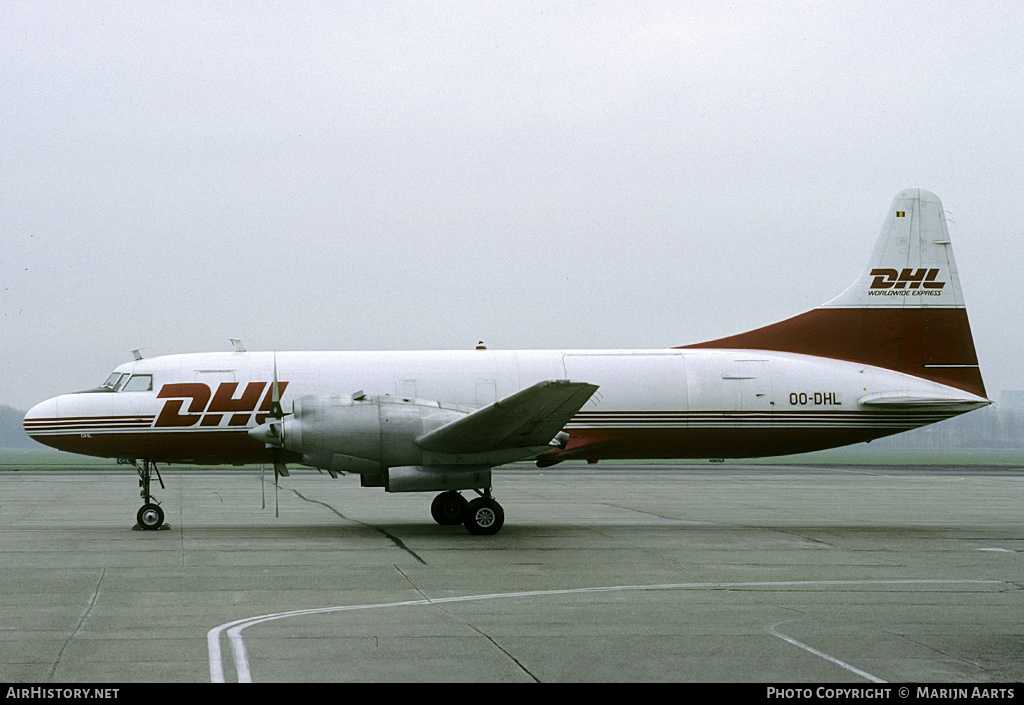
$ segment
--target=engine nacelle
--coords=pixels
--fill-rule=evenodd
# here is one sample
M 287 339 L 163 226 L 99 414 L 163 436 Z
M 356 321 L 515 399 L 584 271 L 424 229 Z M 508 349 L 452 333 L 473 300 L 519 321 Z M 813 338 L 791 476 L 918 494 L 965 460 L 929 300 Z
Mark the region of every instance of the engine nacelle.
M 382 474 L 388 467 L 430 464 L 428 454 L 414 443 L 417 437 L 469 413 L 472 409 L 443 405 L 437 402 L 384 395 L 374 396 L 358 393 L 351 395 L 310 395 L 295 400 L 292 414 L 282 421 L 282 447 L 302 455 L 304 464 L 334 472 L 348 472 L 371 476 Z

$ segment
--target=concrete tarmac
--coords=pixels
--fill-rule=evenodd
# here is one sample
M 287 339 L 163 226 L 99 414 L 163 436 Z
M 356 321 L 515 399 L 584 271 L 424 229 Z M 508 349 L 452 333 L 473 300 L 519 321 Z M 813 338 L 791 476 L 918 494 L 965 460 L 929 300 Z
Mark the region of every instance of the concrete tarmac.
M 602 465 L 495 471 L 495 496 L 505 508 L 506 525 L 497 536 L 480 537 L 430 521 L 428 494 L 391 494 L 299 469 L 281 482 L 275 519 L 273 484 L 256 471 L 161 468 L 166 489 L 155 488 L 170 528 L 153 532 L 132 530 L 140 499 L 132 470 L 0 471 L 0 683 L 288 682 L 530 682 L 979 683 L 1024 681 L 1024 477 L 1019 469 L 850 467 Z

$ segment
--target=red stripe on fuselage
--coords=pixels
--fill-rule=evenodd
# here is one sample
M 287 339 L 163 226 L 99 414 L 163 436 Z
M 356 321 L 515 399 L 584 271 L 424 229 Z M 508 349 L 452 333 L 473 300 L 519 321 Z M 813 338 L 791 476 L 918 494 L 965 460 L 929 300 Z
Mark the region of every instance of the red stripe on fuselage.
M 30 434 L 38 442 L 63 451 L 97 457 L 152 460 L 156 462 L 194 464 L 252 464 L 273 462 L 273 457 L 263 444 L 250 438 L 245 429 L 157 431 L 153 430 L 126 432 L 118 428 L 101 432 L 96 427 L 80 432 L 64 433 Z M 287 462 L 295 462 L 300 458 L 288 452 Z
M 966 310 L 962 308 L 819 308 L 769 326 L 715 340 L 679 347 L 685 349 L 747 349 L 796 353 L 867 364 L 908 374 L 960 389 L 982 397 L 986 396 Z
M 581 459 L 592 460 L 738 458 L 756 458 L 808 452 L 863 442 L 905 431 L 908 427 L 888 428 L 859 426 L 819 428 L 778 428 L 764 426 L 756 428 L 731 427 L 676 429 L 654 428 L 603 429 L 572 429 L 571 439 L 564 450 L 544 454 L 540 459 L 555 462 L 560 460 Z

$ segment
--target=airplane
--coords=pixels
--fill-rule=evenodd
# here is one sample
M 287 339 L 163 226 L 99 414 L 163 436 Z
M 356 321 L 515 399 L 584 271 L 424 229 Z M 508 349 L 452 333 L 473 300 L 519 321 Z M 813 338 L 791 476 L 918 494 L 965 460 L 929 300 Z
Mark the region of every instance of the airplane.
M 430 506 L 433 519 L 441 525 L 463 525 L 473 534 L 492 535 L 504 525 L 504 510 L 492 495 L 492 468 L 524 459 L 545 468 L 566 460 L 679 459 L 735 459 L 799 453 L 859 443 L 930 424 L 988 405 L 941 201 L 925 189 L 907 189 L 895 196 L 866 267 L 848 289 L 819 307 L 774 324 L 721 339 L 664 349 L 502 351 L 498 350 L 351 352 L 254 352 L 192 353 L 137 359 L 117 367 L 100 387 L 45 400 L 28 411 L 23 425 L 30 436 L 45 445 L 78 454 L 121 459 L 138 471 L 143 505 L 136 517 L 139 527 L 157 530 L 164 522 L 163 510 L 150 492 L 153 476 L 163 485 L 157 464 L 273 464 L 275 483 L 296 463 L 337 475 L 356 474 L 364 487 L 381 487 L 387 492 L 439 492 Z M 468 501 L 462 491 L 473 491 L 479 496 Z

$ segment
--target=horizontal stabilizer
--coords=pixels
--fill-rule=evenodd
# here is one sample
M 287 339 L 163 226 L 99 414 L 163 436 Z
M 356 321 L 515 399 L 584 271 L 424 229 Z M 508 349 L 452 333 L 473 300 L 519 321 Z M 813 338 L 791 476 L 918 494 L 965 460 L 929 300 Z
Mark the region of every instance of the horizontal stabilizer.
M 903 391 L 896 391 L 892 392 L 881 392 L 864 395 L 857 400 L 859 404 L 872 407 L 941 407 L 962 406 L 966 405 L 978 407 L 991 404 L 990 400 L 971 394 L 944 393 L 940 391 L 924 394 L 919 392 Z
M 538 383 L 444 425 L 417 438 L 415 443 L 424 450 L 441 453 L 479 453 L 504 449 L 547 446 L 597 389 L 597 385 L 559 380 L 551 380 Z

